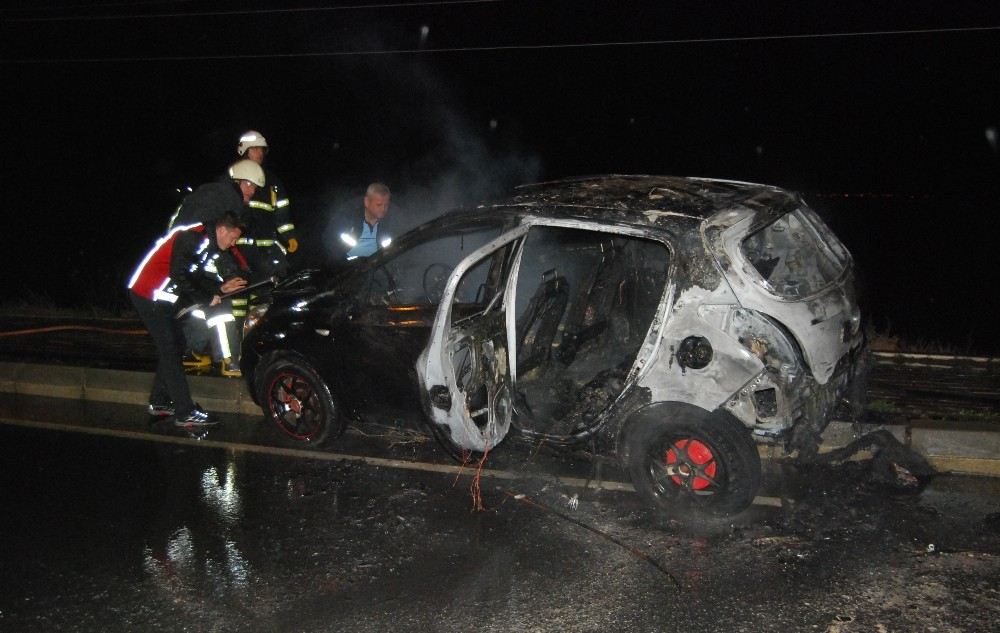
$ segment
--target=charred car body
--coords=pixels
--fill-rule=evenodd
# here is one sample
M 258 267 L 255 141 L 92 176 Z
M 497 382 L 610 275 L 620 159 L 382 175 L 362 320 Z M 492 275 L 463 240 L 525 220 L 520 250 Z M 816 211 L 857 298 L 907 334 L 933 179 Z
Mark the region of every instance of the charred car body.
M 503 202 L 449 213 L 408 233 L 376 256 L 331 274 L 307 270 L 277 287 L 271 307 L 259 309 L 248 321 L 241 362 L 255 398 L 288 442 L 318 445 L 342 432 L 347 418 L 387 404 L 420 405 L 435 435 L 454 453 L 492 451 L 511 431 L 557 444 L 587 442 L 621 459 L 639 493 L 659 511 L 681 518 L 732 514 L 751 504 L 760 482 L 759 442 L 779 443 L 789 451 L 814 452 L 820 434 L 859 373 L 862 339 L 850 254 L 799 196 L 771 186 L 708 179 L 611 175 L 524 186 Z

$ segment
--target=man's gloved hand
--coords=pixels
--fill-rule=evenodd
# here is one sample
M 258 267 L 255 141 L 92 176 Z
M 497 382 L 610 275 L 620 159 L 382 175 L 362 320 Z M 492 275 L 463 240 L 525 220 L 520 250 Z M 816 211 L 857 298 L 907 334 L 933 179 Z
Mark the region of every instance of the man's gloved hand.
M 298 243 L 296 238 L 292 238 L 288 240 L 287 251 L 290 253 L 295 253 L 298 248 Z

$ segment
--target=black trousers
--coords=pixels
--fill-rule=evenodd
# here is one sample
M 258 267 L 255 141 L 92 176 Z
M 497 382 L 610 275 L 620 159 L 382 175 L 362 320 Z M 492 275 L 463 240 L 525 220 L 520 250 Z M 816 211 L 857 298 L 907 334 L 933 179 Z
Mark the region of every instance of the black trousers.
M 168 302 L 153 302 L 130 291 L 130 299 L 153 339 L 158 355 L 157 368 L 149 400 L 151 404 L 164 404 L 173 403 L 176 417 L 181 418 L 185 417 L 193 410 L 194 406 L 184 372 L 182 361 L 185 343 L 180 321 L 174 319 L 175 307 Z

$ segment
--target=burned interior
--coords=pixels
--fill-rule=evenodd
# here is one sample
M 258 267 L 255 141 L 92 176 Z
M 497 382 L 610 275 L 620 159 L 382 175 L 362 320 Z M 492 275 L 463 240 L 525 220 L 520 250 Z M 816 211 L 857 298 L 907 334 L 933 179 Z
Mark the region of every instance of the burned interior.
M 517 349 L 515 403 L 518 424 L 525 429 L 552 435 L 570 435 L 586 431 L 596 416 L 620 394 L 637 353 L 648 332 L 667 279 L 669 252 L 662 243 L 626 235 L 570 228 L 535 226 L 526 238 L 517 275 L 516 340 Z

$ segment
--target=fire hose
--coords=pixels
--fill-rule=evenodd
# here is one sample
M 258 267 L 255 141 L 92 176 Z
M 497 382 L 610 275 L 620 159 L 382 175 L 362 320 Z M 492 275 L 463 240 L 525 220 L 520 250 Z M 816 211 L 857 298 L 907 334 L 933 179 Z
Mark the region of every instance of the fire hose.
M 63 331 L 91 331 L 116 334 L 141 335 L 147 334 L 147 330 L 134 328 L 130 329 L 121 329 L 107 328 L 95 326 L 69 325 L 61 325 L 59 326 L 52 326 L 0 332 L 0 338 L 7 337 Z
M 114 334 L 137 335 L 146 335 L 148 330 L 141 328 L 118 329 L 97 326 L 75 325 L 57 325 L 0 332 L 1 338 L 66 331 L 88 331 Z M 219 295 L 221 299 L 231 297 L 268 284 L 274 284 L 278 281 L 276 277 L 271 277 L 235 291 Z M 181 318 L 196 309 L 203 308 L 202 304 L 197 303 L 180 310 L 174 318 Z

